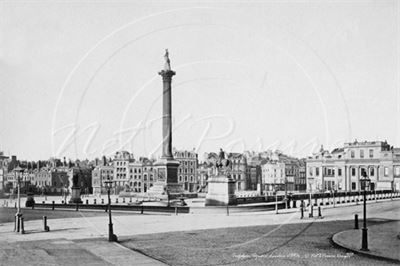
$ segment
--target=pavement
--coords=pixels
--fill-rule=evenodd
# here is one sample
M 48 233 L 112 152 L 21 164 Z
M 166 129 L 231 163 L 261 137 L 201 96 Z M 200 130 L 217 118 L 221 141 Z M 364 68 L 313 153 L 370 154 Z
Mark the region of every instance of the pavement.
M 57 239 L 37 241 L 29 241 L 9 243 L 0 246 L 0 266 L 17 265 L 108 265 L 145 265 L 167 265 L 140 253 L 141 252 L 134 251 L 114 242 L 109 243 L 106 239 L 74 240 L 63 239 Z
M 159 261 L 146 256 L 135 250 L 128 249 L 117 243 L 111 243 L 107 242 L 108 232 L 108 217 L 88 217 L 81 211 L 81 218 L 68 218 L 47 220 L 51 232 L 44 232 L 41 220 L 25 221 L 25 228 L 26 234 L 13 233 L 14 223 L 0 223 L 0 265 L 19 265 L 27 263 L 8 263 L 13 257 L 9 247 L 33 247 L 28 243 L 40 243 L 51 246 L 33 246 L 35 257 L 43 258 L 42 264 L 29 260 L 29 248 L 19 248 L 27 256 L 18 256 L 18 258 L 24 257 L 32 265 L 58 265 L 56 258 L 64 260 L 63 265 L 71 265 L 82 264 L 64 258 L 60 250 L 72 249 L 84 259 L 89 258 L 84 264 L 92 264 L 89 261 L 100 262 L 94 265 L 132 265 L 132 262 L 138 262 L 134 265 L 166 265 Z M 309 218 L 306 211 L 304 219 L 300 219 L 299 209 L 280 210 L 277 216 L 274 211 L 250 212 L 233 213 L 229 215 L 223 213 L 181 214 L 162 214 L 158 213 L 148 214 L 133 213 L 129 215 L 120 216 L 117 211 L 113 213 L 114 232 L 120 240 L 130 239 L 136 235 L 183 231 L 189 231 L 206 229 L 228 228 L 265 225 L 315 223 L 327 221 L 349 220 L 354 214 L 362 211 L 361 205 L 348 204 L 335 208 L 328 206 L 322 208 L 323 218 L 319 218 L 314 211 L 314 218 Z M 400 205 L 400 200 L 396 199 L 392 201 L 390 199 L 367 203 L 368 210 L 375 213 L 385 212 L 385 220 L 400 220 L 399 213 L 395 209 Z M 384 227 L 370 228 L 371 240 L 376 238 L 371 236 L 376 233 L 382 233 L 378 238 L 383 238 L 382 243 L 386 243 L 387 239 L 391 233 L 395 238 L 399 231 L 398 223 L 391 226 L 387 223 Z M 334 241 L 345 248 L 352 249 L 351 243 L 357 243 L 356 236 L 358 231 L 354 231 L 354 237 L 348 237 L 347 231 L 336 235 Z M 398 253 L 398 242 L 397 246 L 384 244 L 389 252 L 382 254 Z M 371 243 L 371 251 L 375 251 L 375 246 L 380 246 L 376 241 L 376 245 Z M 382 217 L 369 217 L 369 219 L 379 219 Z M 384 232 L 389 232 L 385 236 Z
M 400 263 L 400 239 L 397 237 L 400 231 L 400 221 L 395 221 L 373 226 L 367 226 L 368 230 L 368 247 L 369 251 L 364 251 L 360 250 L 361 246 L 361 239 L 362 233 L 361 229 L 346 230 L 335 234 L 332 238 L 334 243 L 350 251 L 364 255 L 381 259 L 385 259 Z

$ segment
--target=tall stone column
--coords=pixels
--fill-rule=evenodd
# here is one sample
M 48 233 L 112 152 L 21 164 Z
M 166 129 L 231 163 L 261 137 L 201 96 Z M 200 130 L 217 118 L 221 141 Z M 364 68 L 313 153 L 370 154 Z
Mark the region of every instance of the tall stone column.
M 163 126 L 162 131 L 163 135 L 162 158 L 167 159 L 173 159 L 172 150 L 172 115 L 171 86 L 172 78 L 175 74 L 175 72 L 169 69 L 164 69 L 158 73 L 162 76 L 163 82 L 163 113 L 162 122 Z
M 174 160 L 172 149 L 172 93 L 171 88 L 172 78 L 175 74 L 175 72 L 171 70 L 169 55 L 167 49 L 164 57 L 165 61 L 164 69 L 158 73 L 162 76 L 163 86 L 163 99 L 162 122 L 162 153 L 161 157 L 154 165 L 156 169 L 156 174 L 157 182 L 146 192 L 149 196 L 161 199 L 171 199 L 186 195 L 187 193 L 183 190 L 182 185 L 178 183 L 178 168 L 180 164 L 179 161 Z

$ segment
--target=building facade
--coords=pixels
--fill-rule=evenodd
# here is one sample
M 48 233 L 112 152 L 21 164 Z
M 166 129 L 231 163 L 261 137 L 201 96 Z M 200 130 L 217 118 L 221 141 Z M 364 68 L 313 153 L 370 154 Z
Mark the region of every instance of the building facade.
M 306 160 L 304 159 L 300 159 L 299 162 L 299 173 L 297 178 L 295 178 L 295 191 L 302 192 L 306 192 L 307 187 L 306 171 Z
M 231 175 L 232 179 L 236 181 L 236 191 L 243 191 L 248 189 L 246 185 L 250 182 L 246 180 L 247 161 L 245 157 L 245 156 L 239 153 L 229 153 L 228 155 L 228 159 L 232 161 Z
M 261 165 L 261 170 L 263 189 L 267 194 L 271 194 L 271 192 L 284 190 L 285 178 L 285 164 L 281 162 L 274 160 L 272 161 L 268 161 Z
M 307 159 L 307 189 L 313 191 L 328 191 L 332 190 L 347 191 L 357 191 L 361 190 L 360 180 L 364 171 L 371 180 L 371 190 L 382 190 L 399 188 L 399 182 L 400 166 L 398 162 L 400 158 L 398 149 L 394 149 L 385 141 L 367 141 L 361 142 L 355 141 L 351 143 L 345 143 L 343 147 L 334 149 L 331 153 L 321 147 L 320 151 Z
M 92 171 L 92 180 L 93 194 L 100 194 L 106 192 L 105 185 L 105 181 L 109 179 L 113 180 L 114 172 L 114 168 L 113 166 L 105 165 L 100 165 L 95 167 Z
M 156 179 L 156 170 L 154 166 L 154 161 L 144 157 L 140 157 L 137 161 L 130 162 L 128 166 L 129 174 L 129 180 L 125 186 L 127 190 L 134 192 L 145 193 L 149 188 L 153 186 Z
M 124 189 L 125 184 L 129 181 L 129 163 L 134 162 L 133 155 L 126 151 L 117 151 L 115 155 L 113 160 L 114 174 L 115 187 L 116 187 L 118 191 Z
M 198 190 L 199 186 L 198 178 L 197 174 L 198 174 L 197 170 L 198 166 L 198 154 L 194 150 L 192 151 L 183 150 L 179 151 L 180 150 L 174 150 L 174 156 L 173 154 L 175 160 L 179 161 L 180 164 L 178 168 L 178 183 L 182 185 L 183 189 L 189 192 L 195 192 Z

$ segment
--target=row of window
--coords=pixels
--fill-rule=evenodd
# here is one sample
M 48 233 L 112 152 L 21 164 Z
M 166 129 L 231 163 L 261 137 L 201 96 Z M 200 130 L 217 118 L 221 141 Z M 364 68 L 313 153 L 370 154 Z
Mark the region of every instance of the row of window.
M 187 161 L 181 161 L 180 164 L 181 162 L 181 166 L 188 166 L 189 164 L 189 162 Z M 190 161 L 190 166 L 193 166 L 194 165 L 194 161 Z
M 194 177 L 192 176 L 190 176 L 190 182 L 194 183 L 192 182 L 194 182 Z M 183 182 L 183 177 L 181 176 L 179 176 L 179 182 Z M 184 182 L 188 182 L 188 177 L 186 176 L 185 175 Z
M 113 174 L 113 170 L 111 169 L 107 170 L 101 170 L 101 174 L 104 175 L 109 174 Z
M 232 175 L 234 180 L 241 180 L 243 176 L 244 175 L 237 174 L 239 175 L 234 174 Z
M 369 149 L 369 158 L 373 158 L 374 156 L 374 151 L 373 149 Z M 359 156 L 360 158 L 364 158 L 364 150 L 359 150 Z M 353 150 L 351 150 L 351 158 L 355 158 L 355 151 Z
M 130 175 L 130 178 L 139 179 L 141 179 L 141 175 Z M 147 174 L 144 174 L 143 176 L 143 180 L 147 181 L 147 176 L 148 178 Z M 153 181 L 153 175 L 150 175 L 150 181 Z
M 314 167 L 310 167 L 309 170 L 309 175 L 312 176 L 315 171 L 315 176 L 319 176 L 319 169 L 321 168 L 317 167 L 313 168 Z M 325 168 L 325 172 L 324 174 L 328 176 L 335 176 L 335 169 L 331 168 Z M 373 168 L 369 168 L 369 176 L 375 176 L 375 168 L 371 167 Z M 389 167 L 384 167 L 384 175 L 385 177 L 389 176 Z M 400 175 L 400 166 L 394 168 L 395 175 Z M 356 168 L 351 168 L 351 176 L 356 176 L 357 173 Z M 338 168 L 338 176 L 342 176 L 342 169 L 340 168 Z
M 182 172 L 182 168 L 179 168 L 179 173 L 185 172 L 183 173 L 188 173 L 188 169 L 185 168 L 184 170 L 183 168 L 184 172 L 183 170 Z M 194 169 L 192 168 L 190 168 L 190 174 L 193 174 L 194 173 Z

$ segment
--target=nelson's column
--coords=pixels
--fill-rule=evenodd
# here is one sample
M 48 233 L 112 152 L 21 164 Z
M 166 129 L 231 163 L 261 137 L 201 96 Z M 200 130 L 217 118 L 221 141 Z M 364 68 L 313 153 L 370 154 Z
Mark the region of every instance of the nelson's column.
M 180 163 L 174 159 L 172 152 L 172 113 L 171 90 L 172 77 L 177 73 L 171 70 L 169 55 L 167 49 L 165 55 L 165 62 L 164 69 L 158 73 L 162 76 L 163 84 L 163 106 L 162 129 L 163 142 L 162 147 L 162 156 L 155 164 L 158 178 L 158 182 L 155 183 L 153 187 L 149 189 L 148 193 L 152 196 L 164 198 L 168 196 L 171 198 L 175 198 L 186 193 L 178 182 L 178 167 Z

